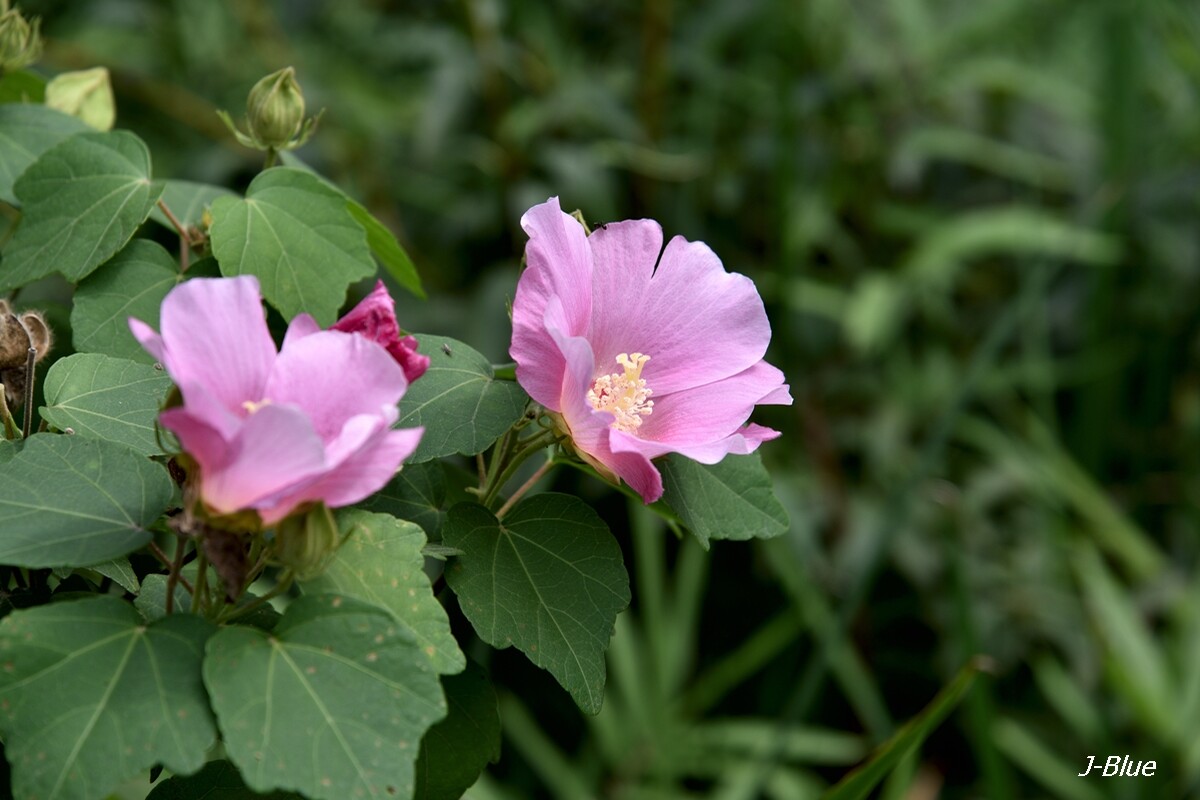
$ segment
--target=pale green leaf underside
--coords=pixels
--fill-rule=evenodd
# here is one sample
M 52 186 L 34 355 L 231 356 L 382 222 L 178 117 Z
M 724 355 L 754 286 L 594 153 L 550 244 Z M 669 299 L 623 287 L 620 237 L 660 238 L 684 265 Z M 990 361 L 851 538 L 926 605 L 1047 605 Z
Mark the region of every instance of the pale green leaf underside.
M 498 649 L 514 644 L 536 664 L 550 671 L 586 713 L 599 713 L 605 681 L 605 656 L 617 614 L 629 605 L 630 591 L 620 549 L 597 513 L 576 497 L 558 494 L 539 494 L 518 503 L 501 522 L 479 504 L 461 503 L 450 509 L 443 531 L 444 543 L 463 552 L 446 566 L 446 580 L 458 596 L 462 609 L 481 638 Z
M 424 561 L 421 551 L 426 542 L 425 533 L 418 525 L 386 515 L 350 509 L 338 513 L 339 528 L 346 537 L 333 561 L 321 575 L 303 585 L 305 592 L 344 594 L 378 606 L 388 612 L 411 631 L 434 669 L 440 673 L 454 673 L 464 669 L 465 660 L 450 629 L 446 612 L 433 594 L 430 582 L 423 569 Z
M 212 204 L 213 223 L 210 233 L 214 253 L 225 276 L 249 274 L 258 277 L 263 296 L 289 320 L 300 313 L 310 313 L 322 327 L 331 325 L 345 300 L 348 284 L 376 273 L 364 231 L 347 210 L 345 199 L 306 171 L 279 166 L 259 174 L 248 187 L 245 199 L 218 197 Z
M 203 674 L 229 755 L 250 788 L 261 792 L 278 788 L 298 791 L 315 800 L 341 800 L 354 797 L 410 797 L 413 787 L 413 768 L 420 740 L 431 724 L 445 715 L 446 705 L 436 676 L 410 634 L 383 611 L 349 597 L 334 595 L 306 595 L 293 602 L 271 634 L 245 626 L 226 627 L 209 640 Z
M 425 432 L 417 449 L 408 461 L 417 463 L 457 453 L 472 455 L 483 451 L 512 426 L 523 414 L 527 397 L 517 383 L 495 379 L 490 364 L 481 354 L 457 340 L 418 333 L 419 352 L 430 357 L 431 363 L 426 373 L 409 388 L 400 405 L 401 418 L 396 427 L 425 426 Z
M 214 626 L 197 616 L 177 615 L 148 626 L 129 604 L 113 597 L 56 603 L 14 613 L 0 622 L 0 648 L 5 664 L 0 671 L 0 726 L 12 772 L 13 796 L 51 800 L 90 800 L 105 796 L 120 783 L 158 763 L 183 774 L 199 769 L 216 738 L 216 729 L 201 680 L 201 659 L 205 642 Z
M 118 442 L 144 455 L 153 455 L 161 452 L 155 433 L 156 418 L 172 384 L 162 369 L 100 354 L 78 353 L 56 361 L 47 374 L 44 388 L 47 405 L 40 409 L 41 416 L 51 425 L 61 430 L 72 429 L 75 435 Z
M 0 263 L 0 290 L 12 289 L 57 271 L 73 282 L 82 279 L 120 250 L 148 216 L 161 191 L 150 183 L 150 155 L 143 141 L 127 131 L 77 133 L 44 152 L 17 181 L 13 189 L 23 208 L 23 218 Z
M 752 538 L 774 538 L 787 530 L 789 522 L 786 512 L 774 495 L 771 480 L 758 453 L 744 456 L 727 456 L 716 465 L 704 465 L 676 454 L 671 455 L 661 463 L 664 487 L 663 499 L 682 520 L 706 549 L 712 539 L 746 540 Z
M 117 443 L 74 436 L 45 433 L 28 438 L 21 452 L 0 466 L 0 563 L 28 567 L 87 566 L 120 557 L 146 544 L 150 538 L 149 528 L 173 498 L 174 486 L 164 467 Z

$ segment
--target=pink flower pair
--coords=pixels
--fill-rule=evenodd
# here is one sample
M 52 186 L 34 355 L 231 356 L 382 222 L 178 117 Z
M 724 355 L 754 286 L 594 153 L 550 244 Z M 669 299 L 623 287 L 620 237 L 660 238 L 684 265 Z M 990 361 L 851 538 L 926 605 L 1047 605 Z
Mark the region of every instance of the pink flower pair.
M 162 303 L 161 335 L 136 318 L 129 321 L 134 337 L 166 368 L 182 394 L 184 404 L 164 411 L 159 418 L 199 468 L 201 497 L 210 511 L 222 515 L 252 508 L 270 526 L 308 502 L 323 501 L 331 508 L 354 503 L 381 489 L 418 445 L 423 428 L 391 430 L 399 415 L 397 404 L 410 382 L 423 374 L 430 360 L 416 353 L 412 337 L 400 338 L 390 298 L 382 284 L 330 330 L 323 330 L 305 313 L 293 319 L 278 352 L 267 328 L 257 278 L 246 276 L 226 279 L 192 279 L 173 289 Z

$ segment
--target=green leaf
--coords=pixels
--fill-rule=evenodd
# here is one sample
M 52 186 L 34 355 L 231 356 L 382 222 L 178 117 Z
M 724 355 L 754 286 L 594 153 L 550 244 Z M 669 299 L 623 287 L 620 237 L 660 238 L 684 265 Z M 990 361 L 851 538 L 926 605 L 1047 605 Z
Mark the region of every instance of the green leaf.
M 752 538 L 773 538 L 785 532 L 789 525 L 788 515 L 774 495 L 771 480 L 758 453 L 745 456 L 727 456 L 716 465 L 704 465 L 674 453 L 661 463 L 664 486 L 664 500 L 687 526 L 706 549 L 712 539 L 746 540 Z
M 0 726 L 12 772 L 13 793 L 16 797 L 90 800 L 107 795 L 117 784 L 159 763 L 176 773 L 199 770 L 216 738 L 216 729 L 201 680 L 201 655 L 214 626 L 199 617 L 181 614 L 147 625 L 128 603 L 107 596 L 77 601 L 56 603 L 10 614 L 0 624 Z
M 440 463 L 430 462 L 418 464 L 407 464 L 381 490 L 357 506 L 365 510 L 383 513 L 414 522 L 421 526 L 429 536 L 434 536 L 440 529 L 444 516 L 441 510 L 446 501 L 447 489 L 445 474 Z
M 601 708 L 605 679 L 605 655 L 617 616 L 630 602 L 628 579 L 619 546 L 595 511 L 574 496 L 546 493 L 521 501 L 500 521 L 481 505 L 463 502 L 450 509 L 443 531 L 444 543 L 463 552 L 446 567 L 446 580 L 458 596 L 463 611 L 483 641 L 501 649 L 515 644 L 533 663 L 550 671 L 584 711 L 595 715 Z
M 88 568 L 110 579 L 129 592 L 136 594 L 140 589 L 138 578 L 126 556 L 93 565 Z
M 414 800 L 458 800 L 474 783 L 487 764 L 496 762 L 500 756 L 501 733 L 499 712 L 496 693 L 481 668 L 473 662 L 467 662 L 466 670 L 461 674 L 442 678 L 448 706 L 448 716 L 431 728 L 422 741 L 420 754 L 416 764 L 416 783 Z
M 181 223 L 187 226 L 200 226 L 204 209 L 211 207 L 215 200 L 221 197 L 237 198 L 236 194 L 228 189 L 220 186 L 181 180 L 166 180 L 155 183 L 163 186 L 161 201 Z M 176 230 L 164 212 L 156 206 L 150 214 L 150 219 L 171 230 Z
M 390 516 L 356 509 L 349 509 L 338 513 L 338 526 L 345 537 L 333 561 L 320 576 L 303 584 L 304 592 L 342 594 L 362 600 L 384 609 L 398 622 L 410 630 L 435 671 L 442 673 L 460 672 L 464 667 L 465 660 L 450 629 L 446 612 L 433 594 L 429 579 L 424 571 L 424 558 L 421 551 L 426 542 L 426 536 L 419 526 Z
M 384 612 L 352 598 L 335 595 L 305 595 L 292 603 L 272 634 L 244 626 L 226 627 L 209 640 L 203 673 L 229 754 L 249 787 L 257 791 L 291 788 L 317 800 L 341 800 L 351 797 L 410 797 L 414 782 L 413 766 L 424 731 L 445 714 L 446 706 L 437 677 L 409 633 Z
M 142 587 L 140 592 L 133 602 L 135 607 L 147 621 L 153 622 L 166 616 L 166 603 L 168 576 L 160 574 L 152 574 L 146 576 L 142 583 Z M 182 583 L 177 582 L 174 588 L 173 610 L 186 610 L 190 607 L 191 596 Z
M 86 124 L 76 118 L 41 105 L 15 104 L 0 105 L 0 200 L 11 204 L 18 205 L 13 189 L 14 183 L 41 154 L 71 135 L 90 130 Z M 14 75 L 10 74 L 3 79 L 6 84 Z
M 78 353 L 56 361 L 46 375 L 44 389 L 47 405 L 40 409 L 41 417 L 60 430 L 72 429 L 75 435 L 118 442 L 143 455 L 155 455 L 161 452 L 154 432 L 158 414 L 173 384 L 162 369 L 100 354 Z
M 347 200 L 347 207 L 351 215 L 364 229 L 369 247 L 388 272 L 401 286 L 420 299 L 426 299 L 426 294 L 421 284 L 420 278 L 415 266 L 394 235 L 362 205 L 352 200 Z
M 43 78 L 32 72 L 25 70 L 7 71 L 0 78 L 0 104 L 34 104 L 41 105 L 44 99 L 46 82 Z
M 903 758 L 920 746 L 958 704 L 970 689 L 978 672 L 983 668 L 983 664 L 975 660 L 963 668 L 951 683 L 944 688 L 921 713 L 907 723 L 891 738 L 877 749 L 867 763 L 855 769 L 822 796 L 822 800 L 863 800 Z
M 425 432 L 417 449 L 408 461 L 416 463 L 455 454 L 472 455 L 482 452 L 511 427 L 523 414 L 527 397 L 515 382 L 496 380 L 488 360 L 467 345 L 450 338 L 418 334 L 419 352 L 430 357 L 431 363 L 426 373 L 411 385 L 400 404 L 401 419 L 396 427 L 425 426 Z
M 332 324 L 345 300 L 348 284 L 376 273 L 364 232 L 348 210 L 343 196 L 303 170 L 279 166 L 260 173 L 248 187 L 245 199 L 218 197 L 212 205 L 213 222 L 210 233 L 214 253 L 225 276 L 252 274 L 259 278 L 264 297 L 288 319 L 306 311 L 324 327 Z
M 147 529 L 173 499 L 175 487 L 164 468 L 117 443 L 56 434 L 37 434 L 29 438 L 21 452 L 0 467 L 0 563 L 28 567 L 87 566 L 119 557 L 145 545 L 151 537 Z
M 192 776 L 174 776 L 157 784 L 145 800 L 303 800 L 302 796 L 288 792 L 271 792 L 267 794 L 256 793 L 246 787 L 237 769 L 228 760 L 211 761 Z
M 149 364 L 156 360 L 140 346 L 129 330 L 128 319 L 133 316 L 158 330 L 161 304 L 167 293 L 182 280 L 176 260 L 160 245 L 147 239 L 135 239 L 103 267 L 81 283 L 75 292 L 71 320 L 75 348 L 80 351 L 102 353 Z
M 14 191 L 23 208 L 23 218 L 0 263 L 0 291 L 17 287 L 58 271 L 71 281 L 79 281 L 119 251 L 148 216 L 161 191 L 150 183 L 150 155 L 145 145 L 137 136 L 125 131 L 78 133 L 43 153 L 16 182 Z

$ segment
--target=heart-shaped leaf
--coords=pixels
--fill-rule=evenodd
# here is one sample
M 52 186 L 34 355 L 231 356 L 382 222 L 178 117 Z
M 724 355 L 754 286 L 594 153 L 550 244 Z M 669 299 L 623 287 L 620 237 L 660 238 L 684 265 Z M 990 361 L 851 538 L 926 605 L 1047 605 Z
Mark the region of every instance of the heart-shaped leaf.
M 245 198 L 219 197 L 212 203 L 211 243 L 224 276 L 251 274 L 258 277 L 264 298 L 289 319 L 300 313 L 310 313 L 323 327 L 332 324 L 346 297 L 348 284 L 376 273 L 362 226 L 349 213 L 343 196 L 306 171 L 279 166 L 262 172 L 250 183 Z
M 303 584 L 304 591 L 312 593 L 337 593 L 360 599 L 384 609 L 411 631 L 434 669 L 440 673 L 460 672 L 466 661 L 450 629 L 446 612 L 433 594 L 429 579 L 423 570 L 424 558 L 421 551 L 427 541 L 424 531 L 414 523 L 399 520 L 388 515 L 351 509 L 338 513 L 338 525 L 345 538 L 332 562 L 320 576 Z
M 417 464 L 407 464 L 378 492 L 358 505 L 365 510 L 383 513 L 414 522 L 421 526 L 429 536 L 434 536 L 440 529 L 444 515 L 441 509 L 446 502 L 447 488 L 445 474 L 440 463 L 428 462 Z
M 715 465 L 704 465 L 677 454 L 670 455 L 661 465 L 664 487 L 664 500 L 682 520 L 707 550 L 711 539 L 744 540 L 754 538 L 772 538 L 785 532 L 789 524 L 787 513 L 774 495 L 770 476 L 762 464 L 760 456 L 756 453 L 744 456 L 728 456 Z
M 523 414 L 527 396 L 515 382 L 495 379 L 492 369 L 486 358 L 468 346 L 450 338 L 418 334 L 419 352 L 430 357 L 431 363 L 426 373 L 409 388 L 400 405 L 401 418 L 397 427 L 425 426 L 425 432 L 417 449 L 408 461 L 417 463 L 457 453 L 472 455 L 483 451 L 511 427 Z
M 630 591 L 620 549 L 605 524 L 590 506 L 573 496 L 549 493 L 523 499 L 500 521 L 481 505 L 463 502 L 450 509 L 443 530 L 443 542 L 463 552 L 446 566 L 446 580 L 459 597 L 461 608 L 481 638 L 498 649 L 516 645 L 535 664 L 550 671 L 584 711 L 595 714 L 601 709 L 605 679 L 605 656 L 617 614 L 629 605 Z
M 15 183 L 14 192 L 22 206 L 23 218 L 5 252 L 0 271 L 0 290 L 15 288 L 58 271 L 72 282 L 82 279 L 122 249 L 149 214 L 162 191 L 150 183 L 150 154 L 141 139 L 126 131 L 80 133 L 66 139 L 42 154 Z
M 216 738 L 216 729 L 201 680 L 201 659 L 205 642 L 215 628 L 201 617 L 179 614 L 148 625 L 129 604 L 110 596 L 56 603 L 10 614 L 0 624 L 0 727 L 11 767 L 13 795 L 50 800 L 89 800 L 105 796 L 121 782 L 159 763 L 180 774 L 199 770 Z
M 413 766 L 424 731 L 447 712 L 438 678 L 409 632 L 383 611 L 355 599 L 338 595 L 305 595 L 292 603 L 271 634 L 245 626 L 226 627 L 209 640 L 203 674 L 229 755 L 250 788 L 262 792 L 278 789 L 296 790 L 315 800 L 342 800 L 349 797 L 410 797 L 414 782 Z
M 146 544 L 152 536 L 147 527 L 157 519 L 174 496 L 175 486 L 162 466 L 115 442 L 47 433 L 30 436 L 20 453 L 0 465 L 0 563 L 28 567 L 87 566 L 120 557 Z
M 153 455 L 161 452 L 155 433 L 155 421 L 172 384 L 162 369 L 100 354 L 78 353 L 56 361 L 47 374 L 44 389 L 47 405 L 40 409 L 41 416 L 51 425 L 61 430 L 71 429 L 75 435 L 118 442 L 144 455 Z
M 18 204 L 13 188 L 14 184 L 24 171 L 45 151 L 73 134 L 91 130 L 86 124 L 74 117 L 42 105 L 12 103 L 0 105 L 0 200 L 14 205 Z M 3 81 L 7 84 L 14 75 L 6 74 Z

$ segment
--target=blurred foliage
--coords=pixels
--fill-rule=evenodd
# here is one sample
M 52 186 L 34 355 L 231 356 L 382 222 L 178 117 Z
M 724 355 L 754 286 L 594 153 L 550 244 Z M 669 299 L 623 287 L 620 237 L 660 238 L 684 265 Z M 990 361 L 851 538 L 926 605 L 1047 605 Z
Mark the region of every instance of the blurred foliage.
M 668 540 L 638 509 L 606 508 L 632 558 L 635 609 L 620 619 L 611 655 L 612 689 L 601 716 L 584 720 L 548 677 L 501 652 L 487 666 L 502 689 L 505 755 L 469 797 L 813 797 L 927 703 L 972 654 L 990 655 L 995 672 L 890 780 L 881 797 L 1186 797 L 1200 790 L 1200 506 L 1200 239 L 1196 232 L 1200 162 L 1200 7 L 1183 1 L 765 0 L 503 2 L 31 0 L 24 7 L 44 19 L 47 74 L 102 65 L 111 70 L 118 118 L 149 141 L 158 177 L 246 183 L 261 157 L 236 145 L 213 112 L 243 113 L 245 92 L 261 74 L 294 64 L 312 110 L 328 109 L 302 158 L 358 198 L 394 230 L 420 269 L 430 300 L 402 302 L 402 323 L 415 330 L 456 335 L 502 361 L 509 335 L 503 300 L 512 294 L 523 242 L 520 213 L 553 193 L 594 221 L 653 216 L 669 234 L 707 241 L 729 267 L 756 279 L 775 321 L 771 358 L 789 374 L 797 405 L 760 415 L 785 435 L 763 449 L 793 520 L 787 537 L 752 547 Z M 1121 783 L 1075 778 L 1089 755 L 1157 760 L 1157 777 Z

